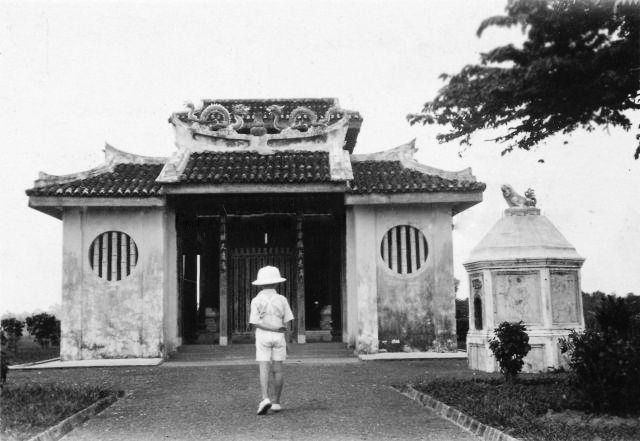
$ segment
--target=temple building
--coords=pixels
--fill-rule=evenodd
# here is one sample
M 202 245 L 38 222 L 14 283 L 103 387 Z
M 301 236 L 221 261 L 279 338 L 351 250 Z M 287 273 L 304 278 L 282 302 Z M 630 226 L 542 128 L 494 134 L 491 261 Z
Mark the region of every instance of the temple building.
M 311 341 L 342 341 L 361 353 L 376 353 L 386 342 L 395 341 L 416 350 L 456 350 L 452 233 L 452 216 L 480 202 L 486 185 L 475 180 L 470 169 L 451 173 L 415 162 L 413 142 L 383 152 L 363 155 L 353 154 L 362 120 L 358 112 L 341 109 L 336 99 L 323 99 L 204 100 L 199 108 L 188 103 L 186 111 L 174 113 L 169 120 L 175 131 L 176 149 L 170 157 L 144 157 L 105 146 L 105 164 L 90 170 L 63 176 L 42 173 L 28 192 L 29 206 L 63 221 L 63 263 L 61 360 L 139 357 L 165 357 L 181 345 L 203 343 L 226 345 L 252 341 L 248 318 L 250 300 L 258 291 L 251 283 L 261 265 L 276 265 L 287 280 L 280 288 L 294 310 L 293 337 L 300 344 Z

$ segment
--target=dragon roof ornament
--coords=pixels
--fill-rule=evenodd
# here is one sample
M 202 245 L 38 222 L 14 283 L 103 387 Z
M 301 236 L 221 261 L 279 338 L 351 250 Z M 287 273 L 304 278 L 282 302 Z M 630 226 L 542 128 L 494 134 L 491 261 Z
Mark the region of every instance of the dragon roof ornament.
M 306 137 L 324 133 L 328 128 L 342 120 L 348 121 L 350 126 L 359 129 L 362 119 L 358 112 L 340 109 L 337 99 L 331 98 L 323 99 L 296 99 L 256 100 L 204 100 L 198 108 L 191 102 L 185 103 L 186 111 L 174 113 L 170 119 L 170 123 L 186 125 L 194 135 L 222 137 L 229 139 L 244 139 L 244 135 L 260 136 L 271 135 L 283 135 L 278 138 L 289 137 Z

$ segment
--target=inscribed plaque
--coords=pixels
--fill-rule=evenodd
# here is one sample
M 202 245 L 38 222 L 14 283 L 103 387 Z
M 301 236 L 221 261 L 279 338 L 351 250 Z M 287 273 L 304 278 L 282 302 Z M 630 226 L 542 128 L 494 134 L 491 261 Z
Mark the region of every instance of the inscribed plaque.
M 516 322 L 521 320 L 527 324 L 537 324 L 541 323 L 541 310 L 540 303 L 541 299 L 540 280 L 539 272 L 517 272 L 495 272 L 493 275 L 493 282 L 495 299 L 494 303 L 496 323 L 504 321 Z
M 578 309 L 577 298 L 578 292 L 577 271 L 554 271 L 550 273 L 552 316 L 553 324 L 573 324 L 578 323 Z

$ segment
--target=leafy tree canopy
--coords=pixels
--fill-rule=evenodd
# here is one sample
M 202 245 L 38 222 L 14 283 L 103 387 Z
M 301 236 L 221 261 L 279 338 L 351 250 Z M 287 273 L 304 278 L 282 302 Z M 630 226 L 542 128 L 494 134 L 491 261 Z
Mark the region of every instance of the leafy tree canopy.
M 48 347 L 49 344 L 58 345 L 60 341 L 60 321 L 53 315 L 45 313 L 41 313 L 30 316 L 25 319 L 28 331 L 42 347 Z
M 410 123 L 450 125 L 449 132 L 438 134 L 437 139 L 444 143 L 459 138 L 461 145 L 470 145 L 470 136 L 478 130 L 506 127 L 506 133 L 493 140 L 507 144 L 502 154 L 517 148 L 528 150 L 546 138 L 557 133 L 567 134 L 580 127 L 590 131 L 597 126 L 617 126 L 629 131 L 632 123 L 624 112 L 640 108 L 640 0 L 508 0 L 506 15 L 486 18 L 477 30 L 478 37 L 490 26 L 504 27 L 521 26 L 527 36 L 521 48 L 512 44 L 501 46 L 481 55 L 480 64 L 466 66 L 456 75 L 441 74 L 446 83 L 433 100 L 426 103 L 421 113 L 407 115 Z M 635 158 L 640 157 L 640 144 L 635 151 Z

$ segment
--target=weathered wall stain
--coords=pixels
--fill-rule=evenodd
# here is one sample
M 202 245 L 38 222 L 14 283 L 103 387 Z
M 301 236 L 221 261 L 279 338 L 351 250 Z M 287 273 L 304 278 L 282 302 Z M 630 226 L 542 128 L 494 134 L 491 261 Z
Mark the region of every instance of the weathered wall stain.
M 390 228 L 400 225 L 410 225 L 420 230 L 427 240 L 429 253 L 426 260 L 418 270 L 408 274 L 399 274 L 387 266 L 380 255 L 380 244 L 376 243 L 377 283 L 378 339 L 388 341 L 397 340 L 415 350 L 456 351 L 455 324 L 455 293 L 453 287 L 453 268 L 451 226 L 451 212 L 444 206 L 417 207 L 405 206 L 387 207 L 376 208 L 376 239 L 378 243 Z
M 164 217 L 163 208 L 127 209 L 112 210 L 101 208 L 90 209 L 68 209 L 64 215 L 63 300 L 61 359 L 66 360 L 101 358 L 159 357 L 164 356 L 163 307 L 165 293 L 164 276 L 165 248 Z M 139 251 L 138 262 L 129 275 L 118 281 L 109 281 L 98 276 L 88 263 L 88 248 L 94 238 L 107 231 L 121 231 L 127 233 L 135 242 Z

